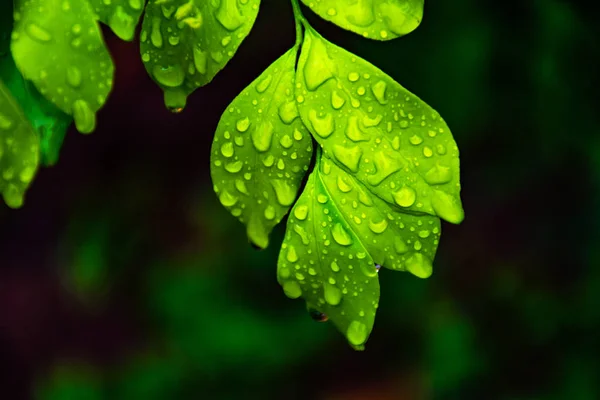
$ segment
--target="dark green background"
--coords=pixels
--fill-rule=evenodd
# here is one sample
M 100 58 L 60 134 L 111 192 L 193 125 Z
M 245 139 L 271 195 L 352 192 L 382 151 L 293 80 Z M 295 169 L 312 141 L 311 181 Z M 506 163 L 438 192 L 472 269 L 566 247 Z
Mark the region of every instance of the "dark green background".
M 445 224 L 432 278 L 422 281 L 408 274 L 381 270 L 381 301 L 376 323 L 365 352 L 354 352 L 332 325 L 313 322 L 307 314 L 303 302 L 287 300 L 276 281 L 276 260 L 284 226 L 274 232 L 270 249 L 258 253 L 247 244 L 243 227 L 221 207 L 213 193 L 209 173 L 209 147 L 220 116 L 234 96 L 295 42 L 291 6 L 284 0 L 264 0 L 256 26 L 228 67 L 208 86 L 195 92 L 182 115 L 172 115 L 163 107 L 161 90 L 145 74 L 136 44 L 123 43 L 104 30 L 117 67 L 115 90 L 99 115 L 98 130 L 88 137 L 69 130 L 57 167 L 41 170 L 19 211 L 0 208 L 0 399 L 75 399 L 312 399 L 335 400 L 382 399 L 600 399 L 600 234 L 598 228 L 600 196 L 599 50 L 597 12 L 581 3 L 555 0 L 485 1 L 475 0 L 427 1 L 423 24 L 413 33 L 390 43 L 371 42 L 340 30 L 305 13 L 323 36 L 374 63 L 439 111 L 449 125 L 460 148 L 465 220 L 459 227 Z

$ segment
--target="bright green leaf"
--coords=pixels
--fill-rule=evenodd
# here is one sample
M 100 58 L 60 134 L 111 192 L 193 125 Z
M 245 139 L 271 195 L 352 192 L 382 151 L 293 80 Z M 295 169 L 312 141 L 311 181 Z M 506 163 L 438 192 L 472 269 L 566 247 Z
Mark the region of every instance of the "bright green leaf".
M 18 70 L 10 53 L 10 34 L 12 30 L 13 2 L 5 2 L 0 7 L 0 79 L 4 81 L 7 88 L 20 105 L 26 116 L 37 132 L 41 141 L 41 163 L 46 166 L 55 164 L 67 129 L 73 119 L 61 111 L 41 95 L 30 82 L 25 81 Z
M 108 25 L 117 36 L 123 40 L 128 41 L 133 40 L 137 24 L 143 11 L 145 0 L 87 0 L 90 4 L 97 15 L 100 21 Z
M 165 105 L 177 113 L 185 106 L 187 96 L 197 88 L 208 84 L 233 56 L 244 39 L 250 32 L 258 13 L 260 0 L 248 0 L 244 1 L 232 0 L 211 1 L 205 0 L 150 0 L 147 6 L 142 26 L 141 41 L 141 55 L 147 71 L 165 92 Z
M 344 29 L 354 32 L 368 38 L 376 40 L 390 40 L 407 34 L 413 31 L 420 25 L 423 15 L 424 0 L 302 0 L 304 4 L 311 8 L 314 12 L 324 19 L 333 23 Z
M 372 329 L 379 300 L 379 285 L 376 267 L 364 244 L 365 238 L 357 235 L 348 221 L 348 217 L 338 208 L 348 199 L 339 196 L 337 189 L 327 184 L 327 176 L 336 174 L 331 169 L 331 163 L 324 156 L 317 164 L 314 171 L 310 176 L 306 187 L 289 216 L 287 229 L 278 262 L 278 280 L 287 296 L 293 299 L 302 297 L 306 300 L 308 307 L 326 314 L 338 329 L 345 334 L 350 344 L 357 349 L 362 349 Z
M 32 179 L 35 174 L 39 160 L 39 139 L 33 128 L 27 120 L 23 112 L 2 81 L 0 79 L 0 190 L 7 205 L 12 208 L 22 207 L 24 194 Z
M 300 120 L 294 97 L 295 61 L 298 50 L 296 47 L 287 52 L 268 68 L 233 101 L 221 118 L 215 136 L 211 153 L 211 169 L 213 184 L 222 204 L 247 227 L 247 234 L 250 241 L 261 248 L 267 247 L 269 233 L 288 211 L 295 199 L 301 182 L 308 168 L 312 153 L 312 138 Z
M 31 80 L 39 91 L 48 99 L 66 113 L 73 116 L 77 129 L 84 134 L 94 130 L 96 122 L 96 112 L 105 102 L 112 87 L 114 68 L 112 61 L 104 42 L 94 13 L 87 1 L 37 0 L 19 1 L 15 16 L 15 27 L 12 37 L 11 50 L 17 66 L 25 79 Z
M 359 237 L 375 263 L 394 270 L 407 271 L 420 278 L 428 278 L 432 272 L 432 264 L 439 241 L 441 231 L 439 218 L 427 215 L 420 216 L 399 212 L 383 200 L 369 192 L 369 189 L 353 176 L 325 157 L 322 163 L 321 179 L 334 199 L 338 210 L 356 236 Z
M 438 113 L 379 69 L 362 59 L 326 41 L 313 30 L 307 29 L 297 72 L 296 96 L 302 119 L 324 151 L 337 165 L 360 181 L 368 191 L 386 202 L 395 210 L 418 215 L 431 214 L 452 223 L 460 223 L 464 217 L 460 196 L 458 149 L 449 129 Z

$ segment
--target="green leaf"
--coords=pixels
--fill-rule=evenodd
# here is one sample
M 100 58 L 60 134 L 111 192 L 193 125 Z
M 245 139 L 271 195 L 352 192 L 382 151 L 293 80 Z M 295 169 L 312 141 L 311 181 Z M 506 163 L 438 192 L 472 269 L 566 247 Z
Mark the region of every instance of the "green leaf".
M 452 223 L 460 223 L 464 217 L 460 196 L 458 149 L 449 129 L 438 113 L 379 69 L 362 59 L 328 42 L 311 29 L 307 29 L 296 76 L 296 93 L 299 110 L 303 121 L 327 155 L 339 166 L 358 180 L 372 194 L 383 200 L 394 210 L 415 215 L 431 214 Z
M 0 190 L 7 205 L 12 208 L 22 207 L 24 194 L 36 171 L 39 160 L 39 139 L 33 128 L 27 120 L 23 112 L 2 81 L 0 79 Z
M 278 263 L 278 279 L 288 297 L 304 297 L 309 307 L 327 315 L 355 348 L 362 349 L 372 328 L 379 299 L 379 290 L 375 264 L 394 270 L 407 271 L 420 278 L 429 278 L 440 235 L 440 217 L 454 223 L 461 222 L 464 215 L 460 201 L 458 150 L 447 126 L 436 112 L 381 71 L 365 61 L 328 42 L 308 26 L 296 74 L 295 94 L 301 119 L 322 148 L 317 157 L 317 165 L 290 216 Z
M 233 56 L 244 39 L 250 32 L 258 13 L 260 0 L 223 0 L 219 2 L 203 0 L 175 0 L 167 2 L 163 0 L 150 0 L 147 6 L 142 26 L 141 41 L 141 55 L 147 71 L 164 91 L 166 107 L 178 113 L 185 105 L 187 96 L 197 88 L 208 84 Z
M 338 329 L 345 334 L 350 344 L 357 349 L 362 349 L 372 329 L 379 300 L 379 284 L 375 265 L 365 246 L 365 239 L 355 232 L 348 221 L 348 217 L 339 209 L 342 203 L 350 202 L 349 198 L 339 196 L 336 185 L 330 186 L 329 177 L 335 176 L 336 172 L 332 170 L 332 164 L 325 155 L 317 164 L 307 183 L 306 187 L 289 216 L 285 237 L 278 260 L 278 280 L 287 296 L 293 299 L 303 296 L 309 308 L 325 313 Z
M 405 35 L 413 31 L 420 25 L 423 15 L 424 0 L 302 0 L 305 5 L 309 7 L 322 18 L 333 23 L 342 28 L 359 34 L 366 38 L 385 41 Z
M 117 36 L 121 39 L 127 41 L 133 40 L 136 28 L 144 8 L 145 0 L 87 0 L 98 17 L 100 21 L 108 25 Z
M 9 91 L 20 105 L 27 118 L 37 131 L 41 141 L 41 161 L 43 165 L 55 165 L 67 129 L 73 119 L 64 113 L 43 97 L 31 83 L 25 81 L 18 70 L 10 53 L 10 36 L 13 26 L 13 2 L 4 2 L 0 7 L 0 79 L 4 81 Z
M 112 87 L 114 68 L 111 58 L 104 42 L 93 10 L 87 1 L 39 0 L 29 0 L 18 3 L 15 15 L 15 25 L 12 37 L 11 50 L 17 66 L 25 79 L 31 80 L 41 93 L 64 112 L 73 116 L 77 129 L 83 133 L 89 133 L 94 130 L 96 122 L 96 111 L 103 106 Z
M 211 172 L 215 190 L 224 206 L 246 226 L 249 240 L 260 248 L 267 248 L 269 232 L 287 213 L 295 199 L 302 180 L 308 168 L 312 153 L 312 138 L 300 119 L 294 97 L 295 64 L 298 48 L 294 46 L 268 68 L 233 101 L 221 118 L 214 139 L 211 152 Z

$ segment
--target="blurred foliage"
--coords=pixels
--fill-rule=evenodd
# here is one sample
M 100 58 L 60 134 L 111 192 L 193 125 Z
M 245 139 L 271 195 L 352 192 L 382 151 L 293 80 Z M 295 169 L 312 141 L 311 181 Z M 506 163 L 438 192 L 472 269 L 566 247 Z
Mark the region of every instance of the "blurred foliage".
M 213 83 L 191 97 L 185 112 L 175 117 L 163 108 L 160 91 L 145 76 L 135 46 L 107 38 L 117 65 L 116 91 L 99 117 L 98 131 L 88 138 L 68 133 L 58 166 L 41 171 L 22 211 L 0 208 L 0 352 L 3 366 L 1 398 L 14 399 L 239 399 L 504 399 L 599 399 L 600 309 L 600 254 L 597 249 L 600 194 L 600 124 L 597 117 L 600 56 L 596 14 L 586 3 L 552 0 L 485 2 L 470 0 L 426 3 L 424 22 L 414 33 L 385 44 L 368 42 L 311 17 L 311 22 L 328 38 L 376 64 L 444 115 L 461 149 L 463 197 L 467 218 L 460 227 L 446 225 L 431 279 L 422 281 L 405 274 L 380 271 L 382 300 L 375 329 L 365 353 L 353 353 L 328 323 L 314 323 L 299 303 L 285 299 L 275 279 L 277 252 L 283 236 L 283 226 L 276 228 L 268 250 L 257 252 L 247 245 L 244 230 L 214 199 L 207 170 L 210 145 L 220 114 L 235 95 L 294 42 L 294 28 L 288 2 L 265 0 L 254 30 L 231 63 Z M 285 35 L 271 35 L 276 23 Z

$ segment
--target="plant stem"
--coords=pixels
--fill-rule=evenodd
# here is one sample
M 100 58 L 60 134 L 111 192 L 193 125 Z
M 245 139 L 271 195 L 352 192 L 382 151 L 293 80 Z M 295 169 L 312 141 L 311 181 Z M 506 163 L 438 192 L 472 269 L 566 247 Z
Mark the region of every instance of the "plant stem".
M 306 26 L 307 23 L 299 7 L 298 0 L 291 0 L 293 11 L 295 21 L 296 33 L 296 41 L 295 46 L 300 46 L 303 40 L 303 26 Z

